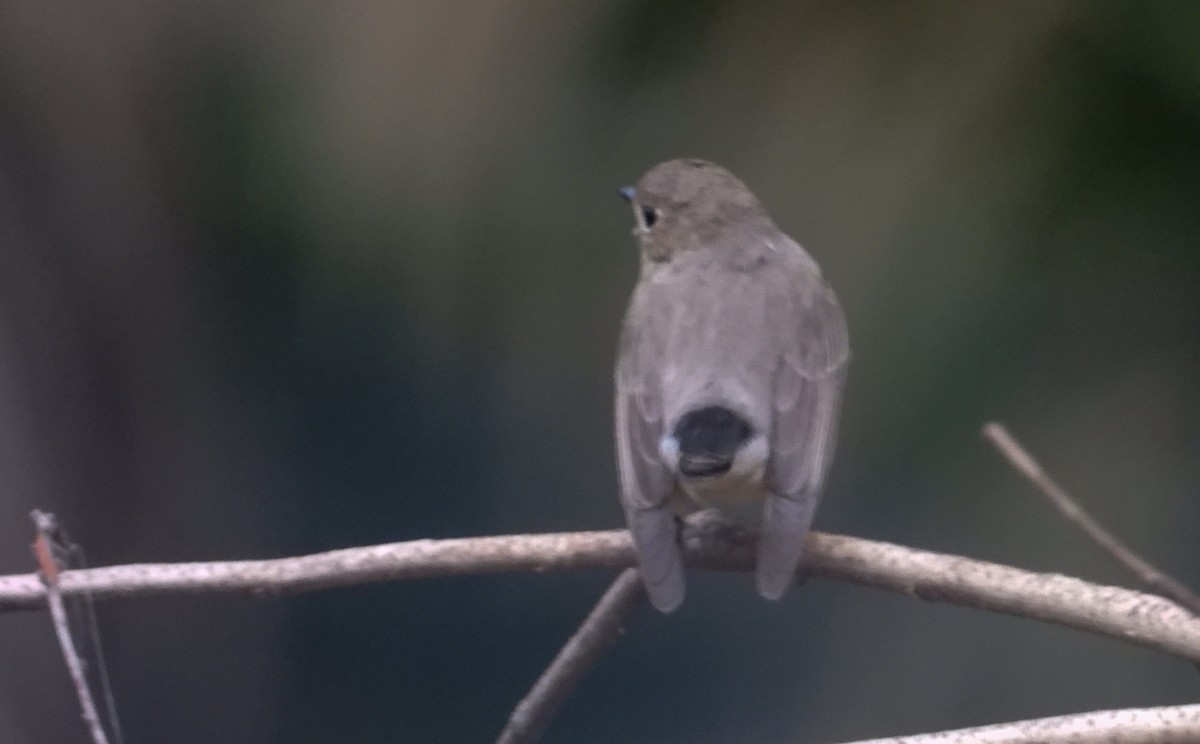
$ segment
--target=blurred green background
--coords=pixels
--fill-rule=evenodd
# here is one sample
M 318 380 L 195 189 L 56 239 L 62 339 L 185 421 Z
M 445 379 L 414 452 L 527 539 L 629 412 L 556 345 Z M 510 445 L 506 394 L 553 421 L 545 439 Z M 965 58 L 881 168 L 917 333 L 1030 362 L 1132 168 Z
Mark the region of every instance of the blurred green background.
M 1200 3 L 1185 2 L 447 2 L 209 2 L 13 2 L 0 5 L 0 572 L 29 572 L 30 508 L 55 510 L 95 564 L 282 556 L 386 540 L 619 527 L 610 423 L 611 366 L 620 318 L 637 273 L 630 214 L 615 191 L 664 158 L 699 155 L 727 165 L 755 190 L 779 223 L 819 260 L 847 310 L 854 350 L 839 448 L 817 527 L 1126 585 L 1130 579 L 1068 526 L 978 438 L 983 421 L 1002 419 L 1099 518 L 1185 583 L 1200 584 Z M 1160 654 L 1039 624 L 816 581 L 774 605 L 756 598 L 749 577 L 695 573 L 684 608 L 670 618 L 644 611 L 556 719 L 546 741 L 818 742 L 924 731 L 1105 708 L 1180 703 L 1196 698 L 1196 669 Z M 406 582 L 285 598 L 197 597 L 104 603 L 99 618 L 129 742 L 487 742 L 612 577 L 598 572 Z M 0 739 L 16 742 L 84 742 L 74 698 L 44 614 L 0 615 Z

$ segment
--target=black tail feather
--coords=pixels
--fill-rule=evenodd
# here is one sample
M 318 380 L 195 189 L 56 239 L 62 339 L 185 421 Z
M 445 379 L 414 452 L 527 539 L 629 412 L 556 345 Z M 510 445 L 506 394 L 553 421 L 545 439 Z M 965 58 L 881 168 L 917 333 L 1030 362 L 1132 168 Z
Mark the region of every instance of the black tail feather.
M 680 447 L 679 471 L 686 477 L 709 477 L 719 475 L 729 471 L 739 447 L 751 437 L 752 429 L 746 421 L 728 409 L 720 406 L 711 406 L 689 412 L 679 419 L 673 434 Z

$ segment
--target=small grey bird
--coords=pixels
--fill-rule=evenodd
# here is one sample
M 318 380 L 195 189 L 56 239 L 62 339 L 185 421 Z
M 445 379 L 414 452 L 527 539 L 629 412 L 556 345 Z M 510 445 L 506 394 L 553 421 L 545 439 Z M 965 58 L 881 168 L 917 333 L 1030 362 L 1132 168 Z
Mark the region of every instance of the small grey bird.
M 817 264 L 800 245 L 779 230 L 747 186 L 726 170 L 705 160 L 683 159 L 660 163 L 622 194 L 633 206 L 642 267 L 623 325 L 615 373 L 615 431 L 622 502 L 650 600 L 663 613 L 676 609 L 684 597 L 684 573 L 675 517 L 700 509 L 764 503 L 756 567 L 757 590 L 765 598 L 778 599 L 792 582 L 832 456 L 849 351 L 846 322 L 836 296 L 824 280 Z

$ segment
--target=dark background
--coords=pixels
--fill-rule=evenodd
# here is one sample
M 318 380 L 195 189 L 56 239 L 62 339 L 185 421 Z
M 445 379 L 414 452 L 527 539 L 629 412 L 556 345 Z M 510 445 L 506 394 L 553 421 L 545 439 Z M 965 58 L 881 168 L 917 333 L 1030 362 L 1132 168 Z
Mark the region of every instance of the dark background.
M 822 265 L 849 315 L 853 351 L 842 434 L 818 528 L 1113 582 L 1131 580 L 1062 520 L 978 438 L 983 421 L 1000 417 L 1095 514 L 1167 571 L 1200 586 L 1200 42 L 1200 4 L 1184 2 L 402 2 L 17 2 L 0 5 L 0 573 L 29 572 L 30 508 L 56 511 L 96 564 L 281 556 L 400 539 L 618 527 L 609 404 L 616 333 L 637 266 L 630 214 L 615 190 L 667 157 L 706 156 L 737 172 Z M 758 600 L 748 577 L 695 573 L 684 608 L 670 618 L 643 611 L 554 722 L 547 741 L 823 742 L 1194 699 L 1200 684 L 1191 665 L 1147 650 L 1027 621 L 936 605 L 840 584 L 814 582 L 775 605 Z M 105 603 L 100 619 L 129 742 L 487 741 L 612 577 L 601 572 L 407 582 L 272 599 L 214 596 Z M 75 701 L 45 614 L 0 616 L 0 739 L 16 742 L 84 742 Z

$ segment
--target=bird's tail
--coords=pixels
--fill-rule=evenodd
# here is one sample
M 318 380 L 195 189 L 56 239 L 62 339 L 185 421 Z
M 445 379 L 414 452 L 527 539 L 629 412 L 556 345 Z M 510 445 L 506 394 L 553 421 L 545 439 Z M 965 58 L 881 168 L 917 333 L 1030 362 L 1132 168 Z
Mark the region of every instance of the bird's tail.
M 679 472 L 686 477 L 699 478 L 716 476 L 729 472 L 738 448 L 751 437 L 752 430 L 748 423 L 735 413 L 722 406 L 710 406 L 685 413 L 676 425 L 673 435 L 679 445 Z

